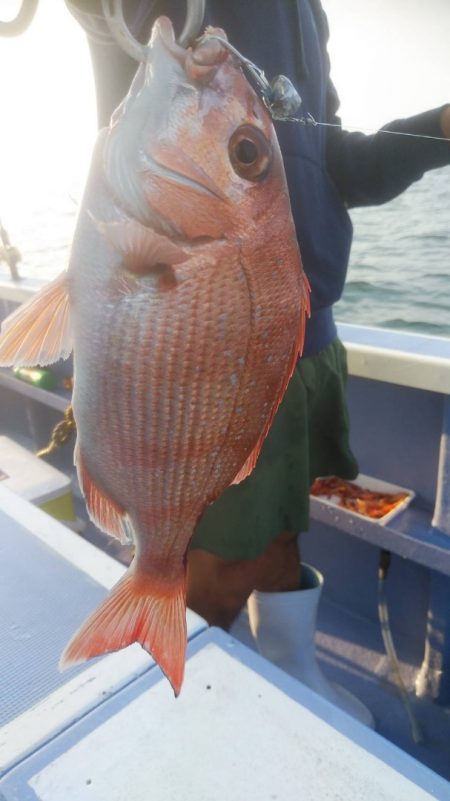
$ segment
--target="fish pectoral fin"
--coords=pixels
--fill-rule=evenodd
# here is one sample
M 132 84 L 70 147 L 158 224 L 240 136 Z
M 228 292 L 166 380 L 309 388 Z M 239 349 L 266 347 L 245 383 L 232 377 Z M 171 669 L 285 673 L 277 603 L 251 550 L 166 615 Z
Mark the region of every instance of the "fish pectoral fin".
M 72 349 L 72 339 L 70 327 L 69 299 L 66 272 L 64 272 L 11 314 L 2 324 L 0 338 L 0 366 L 25 366 L 46 365 L 68 357 Z
M 95 524 L 104 531 L 112 536 L 116 537 L 123 545 L 129 541 L 129 537 L 126 530 L 125 521 L 126 512 L 101 489 L 93 480 L 86 466 L 78 445 L 75 448 L 75 463 L 77 467 L 78 478 L 85 500 L 87 509 L 90 517 Z
M 157 233 L 151 229 L 133 220 L 123 220 L 125 221 L 107 223 L 96 221 L 95 223 L 99 231 L 122 256 L 125 268 L 130 272 L 140 276 L 147 275 L 154 272 L 159 273 L 164 272 L 170 275 L 174 275 L 173 266 L 186 260 L 191 257 L 188 252 L 165 236 Z
M 169 680 L 177 697 L 183 681 L 187 638 L 186 623 L 185 578 L 183 573 L 178 582 L 170 585 L 166 588 L 161 585 L 155 588 L 151 578 L 135 572 L 131 567 L 106 599 L 77 631 L 62 655 L 60 662 L 60 670 L 91 658 L 115 651 L 137 642 L 153 657 Z

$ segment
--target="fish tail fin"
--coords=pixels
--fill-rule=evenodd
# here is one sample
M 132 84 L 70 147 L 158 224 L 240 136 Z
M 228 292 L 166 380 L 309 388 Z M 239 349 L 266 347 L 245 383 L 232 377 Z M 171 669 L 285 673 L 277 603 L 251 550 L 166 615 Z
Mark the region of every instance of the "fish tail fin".
M 167 587 L 156 584 L 153 578 L 135 572 L 130 569 L 114 588 L 106 599 L 82 625 L 67 646 L 60 659 L 60 670 L 94 657 L 118 650 L 136 642 L 151 654 L 171 683 L 175 696 L 179 694 L 183 680 L 187 637 L 186 622 L 185 575 L 181 575 L 179 581 Z

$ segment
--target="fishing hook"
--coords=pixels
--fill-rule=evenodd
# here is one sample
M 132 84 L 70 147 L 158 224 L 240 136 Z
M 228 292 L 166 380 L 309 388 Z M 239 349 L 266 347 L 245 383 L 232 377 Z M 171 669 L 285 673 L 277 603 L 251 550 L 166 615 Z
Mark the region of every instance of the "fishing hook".
M 151 50 L 149 45 L 144 45 L 137 41 L 130 31 L 123 17 L 122 0 L 102 0 L 102 10 L 111 33 L 116 42 L 129 56 L 138 61 L 145 62 L 149 60 Z M 205 0 L 187 0 L 187 9 L 185 25 L 178 41 L 182 47 L 187 47 L 190 41 L 198 35 L 203 21 L 205 10 Z
M 221 36 L 211 33 L 206 33 L 201 40 L 212 39 L 217 40 L 233 54 L 239 61 L 248 80 L 259 95 L 270 112 L 273 119 L 284 121 L 298 121 L 293 115 L 297 112 L 302 102 L 301 97 L 290 80 L 285 75 L 278 75 L 269 82 L 262 69 L 241 54 L 237 49 Z

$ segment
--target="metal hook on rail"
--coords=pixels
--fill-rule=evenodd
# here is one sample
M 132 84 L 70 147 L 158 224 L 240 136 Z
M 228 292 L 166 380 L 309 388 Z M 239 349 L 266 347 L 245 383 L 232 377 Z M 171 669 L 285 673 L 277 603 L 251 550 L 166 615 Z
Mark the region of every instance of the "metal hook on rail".
M 37 8 L 38 0 L 23 0 L 23 1 L 15 17 L 8 21 L 0 20 L 0 36 L 10 37 L 22 34 L 29 26 L 33 18 Z
M 102 9 L 110 31 L 116 42 L 129 56 L 138 61 L 143 62 L 147 61 L 150 53 L 149 45 L 144 45 L 137 41 L 130 31 L 123 17 L 122 0 L 102 0 Z M 185 25 L 179 39 L 179 44 L 183 47 L 187 47 L 190 41 L 196 37 L 200 31 L 203 21 L 205 10 L 205 0 L 187 0 L 187 9 Z
M 2 224 L 0 219 L 0 261 L 5 260 L 10 269 L 12 279 L 16 281 L 20 280 L 20 277 L 17 265 L 21 259 L 21 255 L 19 250 L 11 244 L 8 233 Z

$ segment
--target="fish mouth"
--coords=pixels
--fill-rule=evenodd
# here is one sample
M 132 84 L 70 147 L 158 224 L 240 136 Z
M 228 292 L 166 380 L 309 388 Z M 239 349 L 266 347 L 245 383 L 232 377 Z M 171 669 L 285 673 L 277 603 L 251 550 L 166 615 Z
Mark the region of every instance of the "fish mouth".
M 153 49 L 159 40 L 166 50 L 184 67 L 188 51 L 176 42 L 173 26 L 171 21 L 168 17 L 162 16 L 155 21 L 152 30 L 152 34 L 150 40 L 150 47 Z
M 113 116 L 105 145 L 103 160 L 106 179 L 117 203 L 125 212 L 145 225 L 156 225 L 159 229 L 168 230 L 174 227 L 172 221 L 162 218 L 154 206 L 154 191 L 158 195 L 163 184 L 181 189 L 206 199 L 227 200 L 224 191 L 193 157 L 185 153 L 171 141 L 158 136 L 158 132 L 166 127 L 171 102 L 178 92 L 197 91 L 210 81 L 228 53 L 222 45 L 213 39 L 197 43 L 187 50 L 177 43 L 171 21 L 166 17 L 159 17 L 154 24 L 149 46 L 151 55 L 147 62 L 141 64 L 128 94 Z
M 215 39 L 200 39 L 190 48 L 186 49 L 177 43 L 171 20 L 163 15 L 154 22 L 150 44 L 155 50 L 161 45 L 168 54 L 182 67 L 187 80 L 183 85 L 184 90 L 196 91 L 196 83 L 206 84 L 213 78 L 218 68 L 229 55 L 225 47 Z M 225 200 L 225 194 L 206 172 L 189 157 L 181 152 L 174 153 L 160 149 L 155 154 L 146 153 L 143 159 L 145 172 L 158 178 L 221 200 Z M 220 29 L 209 29 L 210 33 L 219 34 L 226 39 L 224 32 Z

